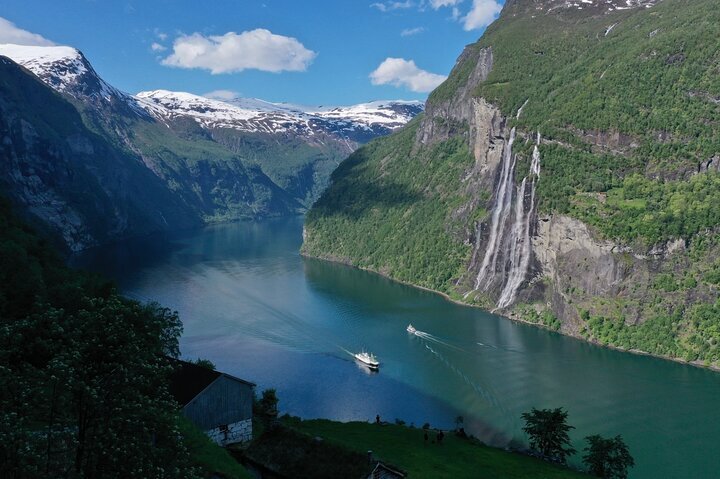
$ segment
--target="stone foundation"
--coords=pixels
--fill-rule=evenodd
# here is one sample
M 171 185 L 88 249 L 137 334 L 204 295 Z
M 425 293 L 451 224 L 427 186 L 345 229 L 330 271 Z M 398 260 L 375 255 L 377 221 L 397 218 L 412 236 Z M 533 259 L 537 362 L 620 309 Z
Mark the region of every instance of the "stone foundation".
M 240 421 L 227 425 L 219 426 L 210 430 L 206 431 L 206 433 L 212 441 L 221 446 L 227 446 L 227 445 L 249 441 L 252 437 L 252 419 L 245 419 L 247 420 Z

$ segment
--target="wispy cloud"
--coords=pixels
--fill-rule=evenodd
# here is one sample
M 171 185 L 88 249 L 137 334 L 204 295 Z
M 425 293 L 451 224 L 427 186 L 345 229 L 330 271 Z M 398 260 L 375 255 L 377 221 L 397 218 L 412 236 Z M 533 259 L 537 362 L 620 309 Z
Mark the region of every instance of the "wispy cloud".
M 400 35 L 404 37 L 416 35 L 425 31 L 425 28 L 421 27 L 414 27 L 416 28 L 411 28 L 405 29 L 401 31 Z
M 295 38 L 275 34 L 265 29 L 256 29 L 239 33 L 231 32 L 218 36 L 205 36 L 199 33 L 179 36 L 172 45 L 173 53 L 162 60 L 162 64 L 170 67 L 207 69 L 213 74 L 238 72 L 249 69 L 254 69 L 269 72 L 296 71 L 305 71 L 318 54 L 308 49 Z
M 437 10 L 443 7 L 454 7 L 461 3 L 464 0 L 430 0 L 429 2 L 431 7 L 436 10 Z
M 428 92 L 432 90 L 445 80 L 446 76 L 435 74 L 418 68 L 414 61 L 401 58 L 386 58 L 369 76 L 373 85 L 384 85 L 389 84 L 394 86 L 407 88 L 414 92 Z
M 208 98 L 226 101 L 234 99 L 240 96 L 239 92 L 230 90 L 221 89 L 205 93 L 201 96 Z
M 0 17 L 0 43 L 9 43 L 22 45 L 39 46 L 49 46 L 56 44 L 40 35 L 39 35 L 20 28 L 10 21 L 4 18 Z
M 395 10 L 406 9 L 412 8 L 415 4 L 410 0 L 407 0 L 403 2 L 397 1 L 388 1 L 383 3 L 379 2 L 373 3 L 370 6 L 377 9 L 382 12 L 386 12 Z
M 484 28 L 494 21 L 502 10 L 502 5 L 495 0 L 474 0 L 471 9 L 467 15 L 462 18 L 463 28 L 467 31 Z
M 156 42 L 151 43 L 151 47 L 152 51 L 157 52 L 161 52 L 166 50 L 168 49 L 164 46 Z

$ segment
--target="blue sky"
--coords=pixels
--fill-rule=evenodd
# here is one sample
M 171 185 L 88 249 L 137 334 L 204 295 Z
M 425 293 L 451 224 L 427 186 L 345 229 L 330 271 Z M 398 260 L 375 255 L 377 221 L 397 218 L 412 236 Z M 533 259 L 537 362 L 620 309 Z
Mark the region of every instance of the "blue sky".
M 77 47 L 85 53 L 100 75 L 116 87 L 131 93 L 154 89 L 178 90 L 201 94 L 219 90 L 262 99 L 314 105 L 348 104 L 377 99 L 424 99 L 430 89 L 447 75 L 464 46 L 477 40 L 486 26 L 499 12 L 501 0 L 261 0 L 138 0 L 116 1 L 94 0 L 3 0 L 0 27 L 0 43 L 29 38 L 31 43 L 40 36 L 54 43 Z

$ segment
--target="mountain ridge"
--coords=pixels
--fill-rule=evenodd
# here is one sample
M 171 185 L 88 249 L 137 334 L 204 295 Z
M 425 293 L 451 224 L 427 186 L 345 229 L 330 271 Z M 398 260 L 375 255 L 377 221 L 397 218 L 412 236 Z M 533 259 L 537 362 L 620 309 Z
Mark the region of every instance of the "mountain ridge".
M 181 93 L 176 112 L 153 99 L 159 93 L 134 96 L 124 93 L 103 80 L 80 51 L 69 46 L 33 47 L 4 44 L 0 46 L 0 56 L 22 69 L 27 77 L 35 77 L 50 91 L 54 110 L 70 116 L 63 102 L 70 104 L 79 115 L 83 124 L 76 136 L 62 138 L 65 130 L 59 121 L 49 129 L 41 127 L 43 106 L 27 99 L 11 105 L 0 114 L 15 123 L 7 124 L 8 132 L 27 124 L 37 131 L 30 139 L 11 135 L 6 139 L 15 159 L 7 173 L 4 190 L 25 214 L 33 217 L 72 251 L 138 234 L 195 226 L 206 223 L 302 213 L 324 189 L 331 171 L 348 154 L 364 142 L 395 129 L 421 110 L 414 102 L 381 102 L 347 108 L 352 117 L 342 117 L 344 110 L 316 108 L 311 114 L 263 102 L 264 111 L 248 109 L 248 103 L 258 106 L 261 101 L 237 100 L 235 105 Z M 101 213 L 82 203 L 69 185 L 58 190 L 52 176 L 51 151 L 43 149 L 54 141 L 60 150 L 67 147 L 86 162 L 82 166 L 68 158 L 66 166 L 73 174 L 80 168 L 85 176 L 103 176 L 112 157 L 118 179 L 142 173 L 139 182 L 148 192 L 144 203 L 134 203 L 104 179 L 87 190 L 87 203 L 117 204 L 118 210 Z M 229 114 L 229 121 L 203 121 L 208 105 Z M 27 91 L 19 73 L 8 87 L 8 95 Z M 175 204 L 162 214 L 156 213 L 153 198 Z M 263 131 L 247 127 L 249 120 L 262 125 L 280 125 Z M 25 140 L 30 141 L 39 152 L 33 157 Z M 59 205 L 56 209 L 39 207 L 44 201 Z M 119 212 L 131 205 L 138 215 Z M 60 221 L 65 210 L 73 225 Z M 98 154 L 97 139 L 103 144 L 104 157 Z M 189 108 L 187 100 L 198 103 L 198 109 Z M 162 96 L 179 96 L 166 91 Z M 173 208 L 183 214 L 169 214 Z M 159 221 L 146 219 L 155 215 Z

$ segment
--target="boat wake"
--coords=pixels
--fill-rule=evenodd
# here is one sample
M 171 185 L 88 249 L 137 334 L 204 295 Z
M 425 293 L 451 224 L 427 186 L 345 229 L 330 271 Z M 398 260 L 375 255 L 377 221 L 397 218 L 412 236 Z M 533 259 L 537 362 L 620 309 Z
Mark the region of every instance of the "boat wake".
M 449 339 L 439 337 L 429 333 L 422 331 L 418 330 L 410 325 L 409 325 L 407 329 L 408 332 L 426 341 L 444 346 L 459 351 L 467 353 L 471 353 L 471 351 L 452 343 Z

